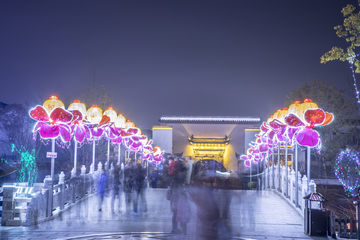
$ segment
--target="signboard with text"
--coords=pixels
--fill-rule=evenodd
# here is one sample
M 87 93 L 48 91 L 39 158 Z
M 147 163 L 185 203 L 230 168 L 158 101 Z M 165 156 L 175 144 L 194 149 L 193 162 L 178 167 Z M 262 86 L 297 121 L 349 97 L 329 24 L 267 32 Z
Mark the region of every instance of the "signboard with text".
M 47 152 L 47 153 L 46 157 L 49 158 L 57 158 L 57 152 Z

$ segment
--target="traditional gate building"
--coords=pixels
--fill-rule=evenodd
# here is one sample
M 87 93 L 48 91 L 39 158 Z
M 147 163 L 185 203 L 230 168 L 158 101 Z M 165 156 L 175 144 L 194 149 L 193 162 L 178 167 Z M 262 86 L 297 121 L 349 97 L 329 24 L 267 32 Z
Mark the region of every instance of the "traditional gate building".
M 259 117 L 240 117 L 202 116 L 198 117 L 188 116 L 163 116 L 159 119 L 160 125 L 152 127 L 152 137 L 154 144 L 159 146 L 167 153 L 183 156 L 189 156 L 193 159 L 199 160 L 212 159 L 222 163 L 225 168 L 229 171 L 244 172 L 244 166 L 239 160 L 239 156 L 245 153 L 251 141 L 255 141 L 255 136 L 260 130 L 261 121 Z

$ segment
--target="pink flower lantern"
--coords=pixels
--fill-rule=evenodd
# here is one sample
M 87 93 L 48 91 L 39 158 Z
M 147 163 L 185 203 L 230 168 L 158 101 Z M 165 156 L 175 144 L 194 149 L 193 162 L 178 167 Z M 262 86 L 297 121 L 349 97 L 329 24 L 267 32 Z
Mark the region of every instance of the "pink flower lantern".
M 61 138 L 63 142 L 69 142 L 71 139 L 71 130 L 68 124 L 72 121 L 73 117 L 72 113 L 60 107 L 51 108 L 47 105 L 46 107 L 39 105 L 29 111 L 30 117 L 37 121 L 38 121 L 35 125 L 33 132 L 35 134 L 39 131 L 41 138 L 46 139 L 55 139 L 59 137 Z M 45 109 L 52 110 L 49 112 Z

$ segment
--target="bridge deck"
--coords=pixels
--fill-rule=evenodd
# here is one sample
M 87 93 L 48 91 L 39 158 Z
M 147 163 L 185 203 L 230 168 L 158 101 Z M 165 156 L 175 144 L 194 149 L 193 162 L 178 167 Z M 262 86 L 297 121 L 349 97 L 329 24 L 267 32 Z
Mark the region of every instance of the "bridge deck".
M 98 196 L 93 196 L 85 201 L 74 206 L 66 211 L 59 217 L 49 222 L 42 223 L 35 227 L 0 227 L 0 239 L 107 239 L 111 238 L 132 239 L 179 239 L 180 235 L 170 235 L 172 214 L 170 210 L 169 203 L 166 199 L 166 190 L 162 189 L 147 189 L 146 194 L 149 213 L 134 215 L 126 212 L 124 199 L 124 195 L 121 196 L 121 205 L 120 212 L 112 213 L 110 207 L 110 197 L 105 198 L 103 210 L 99 213 L 98 208 Z M 230 191 L 231 195 L 230 217 L 223 222 L 230 227 L 233 239 L 326 239 L 324 238 L 311 238 L 303 233 L 303 222 L 302 218 L 295 209 L 294 209 L 276 193 L 269 191 Z M 192 215 L 192 219 L 188 225 L 188 230 L 189 236 L 185 239 L 197 239 L 194 235 L 196 230 L 196 207 L 191 201 Z M 214 194 L 223 198 L 223 189 Z

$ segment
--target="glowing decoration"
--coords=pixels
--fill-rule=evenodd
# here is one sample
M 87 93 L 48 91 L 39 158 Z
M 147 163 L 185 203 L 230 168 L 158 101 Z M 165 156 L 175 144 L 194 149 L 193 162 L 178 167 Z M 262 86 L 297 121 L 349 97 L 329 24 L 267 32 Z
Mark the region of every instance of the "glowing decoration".
M 174 121 L 197 122 L 210 121 L 219 122 L 260 122 L 260 118 L 244 117 L 184 117 L 180 117 L 166 116 L 162 116 L 160 119 L 160 121 Z
M 104 112 L 104 115 L 108 116 L 110 118 L 110 122 L 114 122 L 113 123 L 115 122 L 117 118 L 117 113 L 112 109 L 114 108 L 110 107 Z
M 50 114 L 53 110 L 53 109 L 58 108 L 65 108 L 65 107 L 62 101 L 58 100 L 58 97 L 54 95 L 50 97 L 48 101 L 47 99 L 43 104 L 43 106 L 48 113 Z
M 77 117 L 72 120 L 70 124 L 71 131 L 74 137 L 74 140 L 77 142 L 81 143 L 85 140 L 83 139 L 90 139 L 91 137 L 91 132 L 89 127 L 83 123 L 83 117 L 81 113 L 77 110 L 71 110 L 72 114 Z
M 102 119 L 102 111 L 97 105 L 93 105 L 92 107 L 88 109 L 86 114 L 87 118 L 87 120 L 94 124 L 99 124 Z
M 54 139 L 60 136 L 64 142 L 69 142 L 71 139 L 71 128 L 66 124 L 70 123 L 73 118 L 72 113 L 62 108 L 56 107 L 49 115 L 45 108 L 41 106 L 36 106 L 35 108 L 31 109 L 29 113 L 30 117 L 37 121 L 32 133 L 36 134 L 37 131 L 39 131 L 41 137 L 45 139 Z
M 38 168 L 36 164 L 35 157 L 35 149 L 31 150 L 30 152 L 26 150 L 22 145 L 20 148 L 21 149 L 17 149 L 13 143 L 12 145 L 12 152 L 18 152 L 20 155 L 20 162 L 19 166 L 17 170 L 17 181 L 19 182 L 23 182 L 27 181 L 29 187 L 32 187 L 33 185 L 36 181 L 38 173 Z
M 330 123 L 334 116 L 330 113 L 325 112 L 321 109 L 308 109 L 304 114 L 305 123 L 297 116 L 291 113 L 285 119 L 286 123 L 291 127 L 300 128 L 296 135 L 296 142 L 303 146 L 313 147 L 317 146 L 320 142 L 320 137 L 317 131 L 316 131 L 311 128 L 318 126 L 322 126 Z M 326 119 L 326 124 L 324 123 Z
M 294 114 L 296 115 L 303 121 L 305 121 L 304 116 L 305 112 L 309 109 L 317 109 L 318 107 L 319 106 L 310 99 L 305 99 L 303 103 L 300 104 L 298 108 L 298 112 Z
M 275 114 L 274 112 L 273 119 L 277 119 L 278 120 L 283 124 L 285 123 L 285 120 L 284 119 L 287 114 L 288 116 L 288 108 L 283 108 L 281 111 L 279 108 Z
M 355 150 L 347 149 L 341 151 L 338 156 L 336 160 L 335 171 L 335 175 L 343 185 L 344 189 L 348 196 L 359 196 L 360 178 L 360 174 L 359 176 L 360 170 L 360 153 Z
M 288 114 L 292 113 L 296 115 L 299 113 L 299 110 L 301 102 L 299 101 L 295 101 L 294 103 L 289 106 L 288 110 Z
M 125 125 L 126 130 L 127 129 L 136 127 L 134 126 L 136 125 L 132 122 L 131 121 L 131 120 L 127 120 L 126 124 Z
M 86 106 L 85 104 L 80 102 L 80 100 L 74 100 L 74 102 L 69 105 L 68 110 L 78 110 L 82 115 L 84 118 L 86 115 Z
M 126 119 L 122 114 L 118 114 L 118 115 L 115 121 L 115 125 L 117 128 L 124 129 L 126 128 Z

